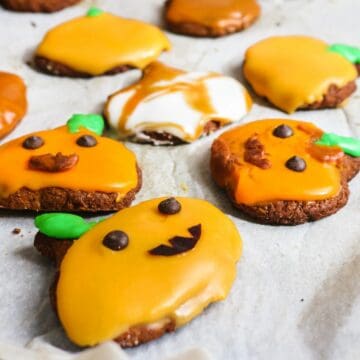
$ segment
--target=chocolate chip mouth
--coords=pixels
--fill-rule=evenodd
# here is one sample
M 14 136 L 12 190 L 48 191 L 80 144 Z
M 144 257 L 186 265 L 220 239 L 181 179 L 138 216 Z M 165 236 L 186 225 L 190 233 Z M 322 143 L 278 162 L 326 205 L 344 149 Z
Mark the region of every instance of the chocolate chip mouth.
M 191 235 L 191 237 L 186 237 L 176 236 L 168 240 L 171 246 L 165 245 L 160 245 L 148 251 L 151 255 L 164 256 L 172 256 L 184 253 L 189 251 L 193 249 L 196 245 L 201 236 L 202 229 L 200 224 L 188 228 L 188 231 Z
M 53 172 L 61 172 L 69 170 L 76 166 L 79 160 L 79 156 L 77 154 L 65 155 L 59 152 L 55 155 L 49 154 L 51 153 L 36 156 L 32 156 L 29 160 L 29 168 L 32 170 L 55 173 Z

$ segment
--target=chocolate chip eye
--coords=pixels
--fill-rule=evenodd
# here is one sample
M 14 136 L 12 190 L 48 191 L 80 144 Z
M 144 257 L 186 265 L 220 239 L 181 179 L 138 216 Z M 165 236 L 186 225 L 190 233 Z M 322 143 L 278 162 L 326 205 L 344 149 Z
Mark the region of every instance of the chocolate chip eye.
M 82 147 L 93 147 L 97 145 L 97 141 L 96 138 L 90 135 L 84 135 L 80 137 L 79 137 L 76 142 L 77 144 L 78 145 Z
M 172 197 L 170 198 L 169 198 L 160 202 L 158 206 L 158 209 L 160 213 L 167 215 L 172 215 L 177 213 L 180 212 L 181 208 L 181 204 L 173 197 Z
M 37 149 L 43 146 L 44 145 L 44 141 L 41 137 L 37 136 L 30 136 L 24 140 L 22 144 L 23 148 L 31 150 Z
M 104 237 L 103 241 L 103 245 L 110 249 L 115 251 L 119 251 L 124 249 L 128 246 L 129 240 L 128 235 L 124 232 L 119 230 L 115 230 L 115 231 L 110 232 Z
M 307 165 L 306 164 L 305 160 L 300 157 L 296 156 L 294 156 L 287 160 L 286 164 L 285 164 L 287 168 L 293 171 L 299 172 L 303 172 L 306 168 Z
M 291 127 L 288 126 L 284 124 L 282 124 L 274 129 L 273 134 L 276 137 L 282 138 L 286 138 L 291 137 L 294 133 Z

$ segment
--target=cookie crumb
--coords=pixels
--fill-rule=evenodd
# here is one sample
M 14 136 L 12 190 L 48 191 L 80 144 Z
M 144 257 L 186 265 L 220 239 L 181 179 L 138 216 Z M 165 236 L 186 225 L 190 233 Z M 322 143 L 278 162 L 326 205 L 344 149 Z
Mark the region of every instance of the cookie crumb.
M 17 234 L 16 235 L 21 233 L 21 229 L 19 228 L 14 228 L 12 231 L 13 234 Z

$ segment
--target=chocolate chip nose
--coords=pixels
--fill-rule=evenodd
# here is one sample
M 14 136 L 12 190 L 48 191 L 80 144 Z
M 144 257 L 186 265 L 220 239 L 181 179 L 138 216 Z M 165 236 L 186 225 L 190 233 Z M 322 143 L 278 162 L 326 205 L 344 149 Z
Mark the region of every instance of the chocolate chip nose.
M 64 155 L 60 152 L 55 155 L 50 154 L 46 154 L 37 156 L 32 156 L 29 161 L 29 168 L 33 170 L 41 171 L 46 172 L 61 172 L 69 170 L 73 168 L 78 162 L 79 158 L 77 154 Z

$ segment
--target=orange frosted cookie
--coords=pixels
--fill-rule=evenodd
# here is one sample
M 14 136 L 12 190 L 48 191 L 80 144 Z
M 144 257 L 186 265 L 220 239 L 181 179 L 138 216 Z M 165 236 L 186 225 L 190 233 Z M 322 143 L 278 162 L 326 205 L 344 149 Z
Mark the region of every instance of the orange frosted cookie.
M 192 198 L 161 198 L 147 201 L 121 211 L 115 215 L 97 224 L 86 222 L 80 217 L 68 214 L 45 214 L 36 218 L 35 223 L 40 230 L 35 239 L 35 247 L 45 256 L 52 258 L 59 266 L 59 275 L 51 295 L 60 320 L 69 338 L 76 344 L 82 346 L 92 346 L 112 339 L 124 347 L 131 347 L 155 339 L 184 325 L 200 314 L 210 304 L 227 297 L 236 275 L 236 264 L 241 254 L 242 245 L 240 236 L 233 222 L 222 212 L 206 201 Z
M 111 211 L 118 210 L 129 205 L 141 187 L 141 174 L 137 164 L 135 155 L 119 142 L 101 136 L 105 123 L 100 115 L 74 115 L 66 125 L 52 130 L 35 132 L 21 137 L 0 146 L 0 208 L 21 210 L 50 211 Z
M 291 113 L 298 109 L 308 109 L 331 108 L 341 105 L 356 89 L 355 80 L 357 76 L 356 64 L 360 63 L 360 49 L 340 44 L 330 45 L 318 39 L 305 36 L 275 36 L 263 40 L 250 47 L 246 52 L 243 70 L 245 77 L 257 94 L 268 99 L 273 105 L 286 112 Z
M 192 36 L 209 37 L 215 37 L 222 36 L 243 30 L 251 25 L 260 15 L 260 7 L 255 0 L 167 0 L 165 7 L 165 18 L 168 28 L 173 31 L 179 33 Z
M 19 76 L 5 72 L 0 72 L 0 139 L 4 137 L 14 129 L 24 116 L 27 110 L 26 87 L 23 81 Z
M 356 175 L 360 168 L 360 140 L 324 132 L 312 124 L 300 121 L 281 119 L 271 119 L 252 122 L 229 131 L 220 136 L 212 145 L 211 156 L 211 168 L 212 176 L 218 185 L 226 190 L 232 202 L 243 212 L 261 223 L 294 225 L 309 221 L 314 221 L 334 213 L 346 204 L 349 194 L 347 182 Z
M 85 16 L 76 18 L 59 25 L 48 32 L 36 51 L 34 59 L 35 66 L 43 72 L 59 76 L 82 77 L 88 77 L 122 72 L 132 68 L 142 69 L 155 60 L 160 55 L 162 51 L 170 49 L 170 44 L 164 33 L 157 27 L 137 20 L 127 19 L 108 13 L 96 8 L 91 8 Z

